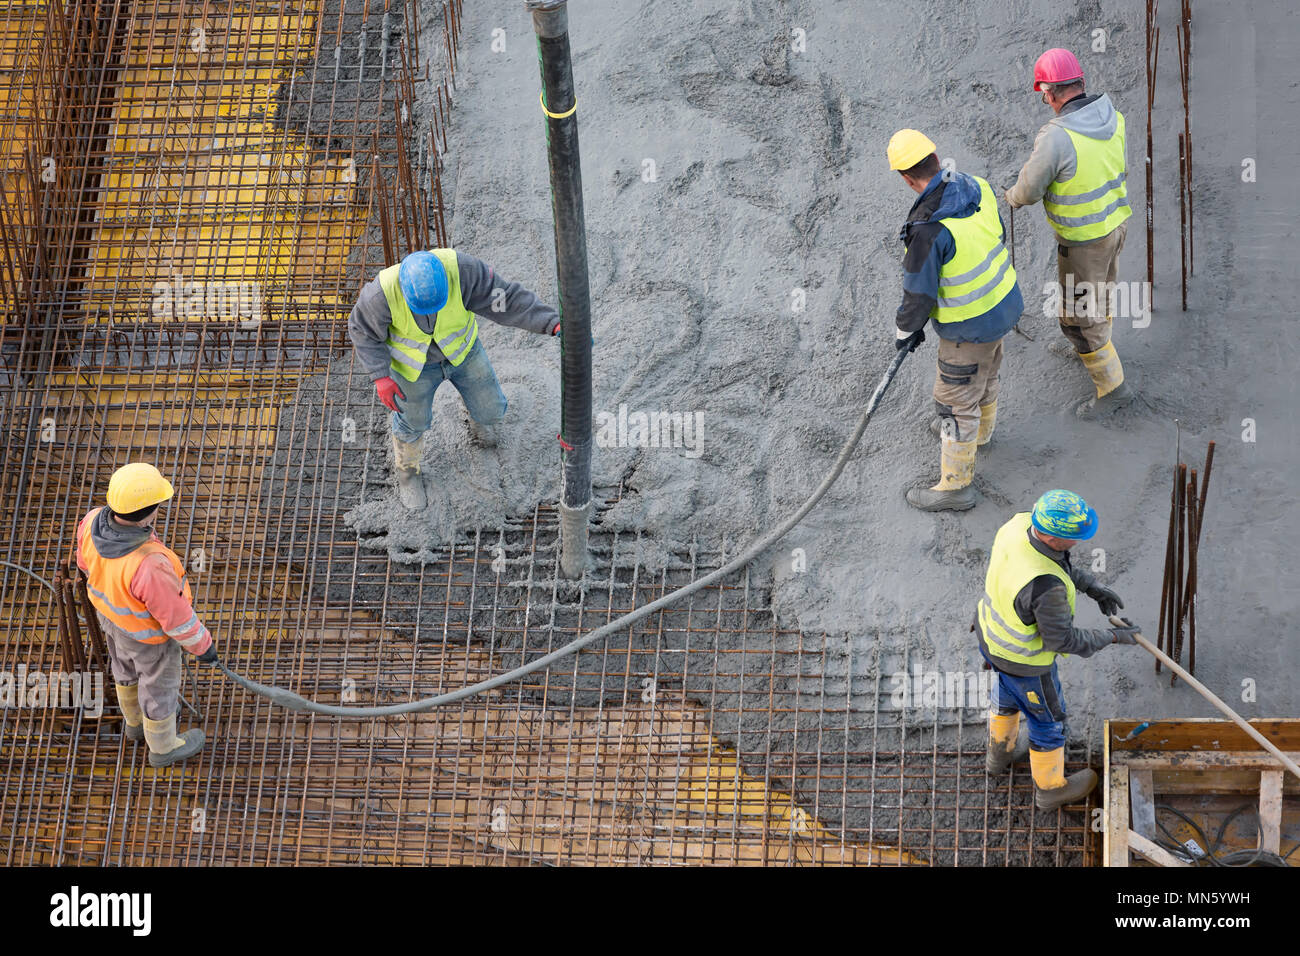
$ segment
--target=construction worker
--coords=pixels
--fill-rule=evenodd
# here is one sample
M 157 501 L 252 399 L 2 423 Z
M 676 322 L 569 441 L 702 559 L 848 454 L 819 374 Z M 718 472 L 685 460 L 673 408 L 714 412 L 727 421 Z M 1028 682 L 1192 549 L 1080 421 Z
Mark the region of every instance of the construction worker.
M 1061 300 L 1058 323 L 1093 380 L 1096 395 L 1076 407 L 1078 416 L 1096 420 L 1129 403 L 1136 393 L 1125 381 L 1123 368 L 1112 340 L 1111 294 L 1131 212 L 1126 189 L 1125 120 L 1106 94 L 1086 95 L 1082 66 L 1070 51 L 1058 48 L 1045 51 L 1035 63 L 1033 88 L 1057 115 L 1039 130 L 1030 157 L 1005 196 L 1012 209 L 1042 201 L 1047 219 L 1057 237 L 1057 261 Z
M 161 543 L 152 526 L 159 505 L 173 496 L 173 486 L 149 463 L 130 463 L 118 469 L 110 478 L 106 507 L 92 509 L 77 527 L 77 565 L 86 574 L 88 592 L 109 649 L 117 697 L 123 715 L 127 739 L 147 742 L 151 767 L 166 767 L 199 753 L 205 743 L 204 731 L 195 727 L 177 735 L 182 648 L 206 664 L 218 661 L 213 639 L 194 611 L 190 589 L 180 558 Z
M 1089 769 L 1064 777 L 1065 709 L 1056 661 L 1059 654 L 1088 657 L 1109 644 L 1134 644 L 1139 628 L 1126 618 L 1124 627 L 1081 629 L 1072 626 L 1077 592 L 1081 591 L 1096 601 L 1103 614 L 1114 615 L 1124 604 L 1114 591 L 1099 584 L 1091 573 L 1071 565 L 1069 551 L 1077 542 L 1094 536 L 1098 522 L 1096 513 L 1077 493 L 1054 489 L 1040 496 L 1032 511 L 1016 514 L 997 531 L 973 629 L 979 635 L 981 655 L 997 671 L 998 680 L 991 704 L 986 768 L 990 774 L 1004 773 L 1015 758 L 1021 712 L 1028 718 L 1029 755 L 1038 808 L 1053 809 L 1084 798 L 1097 783 L 1097 775 Z
M 399 264 L 386 268 L 363 287 L 349 320 L 349 332 L 361 365 L 371 377 L 381 402 L 391 410 L 392 448 L 399 499 L 405 508 L 416 512 L 427 506 L 427 490 L 420 472 L 420 436 L 431 427 L 433 395 L 444 380 L 450 380 L 460 394 L 470 417 L 471 438 L 487 448 L 498 443 L 497 427 L 506 413 L 507 401 L 479 337 L 476 313 L 504 325 L 555 336 L 561 330 L 559 313 L 521 285 L 503 279 L 477 257 L 451 249 L 410 252 Z
M 899 171 L 904 182 L 918 195 L 899 234 L 905 244 L 903 298 L 896 315 L 896 347 L 914 350 L 924 339 L 926 321 L 931 321 L 939 338 L 937 373 L 933 395 L 938 414 L 930 428 L 941 440 L 940 479 L 933 487 L 908 490 L 908 503 L 924 511 L 967 510 L 977 502 L 972 485 L 976 447 L 990 441 L 996 423 L 999 373 L 1003 352 L 1001 341 L 1023 312 L 1023 300 L 1010 259 L 994 192 L 985 180 L 956 171 L 941 171 L 934 143 L 920 131 L 905 129 L 895 132 L 886 149 L 890 168 Z

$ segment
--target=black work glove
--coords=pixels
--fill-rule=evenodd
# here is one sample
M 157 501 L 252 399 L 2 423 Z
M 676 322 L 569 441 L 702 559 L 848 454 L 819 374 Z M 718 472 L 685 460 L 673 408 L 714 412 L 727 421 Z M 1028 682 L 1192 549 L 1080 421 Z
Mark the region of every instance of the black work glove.
M 1087 592 L 1088 596 L 1095 600 L 1101 612 L 1108 617 L 1117 614 L 1119 609 L 1123 608 L 1124 604 L 1116 592 L 1099 584 L 1095 584 Z
M 1128 645 L 1137 645 L 1136 635 L 1142 630 L 1128 618 L 1119 618 L 1124 622 L 1125 626 L 1112 628 L 1112 633 L 1114 636 L 1114 643 Z
M 199 662 L 216 665 L 218 657 L 214 641 L 205 652 L 198 657 Z
M 924 329 L 919 329 L 912 333 L 907 333 L 900 330 L 898 331 L 895 343 L 898 350 L 907 349 L 909 353 L 914 352 L 917 347 L 924 342 L 925 338 Z

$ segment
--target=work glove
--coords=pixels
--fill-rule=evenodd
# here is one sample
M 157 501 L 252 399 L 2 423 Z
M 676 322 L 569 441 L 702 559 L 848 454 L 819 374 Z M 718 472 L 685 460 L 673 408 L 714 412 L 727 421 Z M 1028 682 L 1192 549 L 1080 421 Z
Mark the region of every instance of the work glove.
M 1124 605 L 1118 594 L 1112 590 L 1101 585 L 1096 584 L 1086 592 L 1098 605 L 1101 612 L 1108 617 L 1117 614 L 1119 609 L 1123 609 Z
M 1004 198 L 1008 205 L 1012 209 L 1019 208 L 1019 203 L 1014 202 L 1010 194 L 1010 186 L 1008 189 L 1004 190 Z
M 399 412 L 394 396 L 405 399 L 405 396 L 396 382 L 390 377 L 386 376 L 375 381 L 375 385 L 380 401 L 392 411 Z
M 924 329 L 919 329 L 914 332 L 909 333 L 899 329 L 896 336 L 896 349 L 901 350 L 906 348 L 909 352 L 914 352 L 917 347 L 924 342 L 925 338 Z
M 214 641 L 203 654 L 198 657 L 199 662 L 207 664 L 215 664 L 219 661 Z
M 1141 629 L 1129 619 L 1125 618 L 1120 618 L 1124 623 L 1125 627 L 1113 627 L 1112 632 L 1115 644 L 1136 645 L 1137 641 L 1135 635 L 1139 633 Z

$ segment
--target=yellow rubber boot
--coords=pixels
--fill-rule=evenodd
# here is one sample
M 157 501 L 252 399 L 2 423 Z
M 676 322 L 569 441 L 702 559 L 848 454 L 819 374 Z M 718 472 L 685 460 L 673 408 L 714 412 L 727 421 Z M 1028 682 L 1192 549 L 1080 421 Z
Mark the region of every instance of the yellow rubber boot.
M 941 441 L 941 478 L 937 484 L 928 489 L 915 488 L 908 491 L 906 497 L 910 505 L 924 511 L 940 511 L 944 510 L 965 511 L 975 506 L 976 498 L 971 483 L 973 479 L 976 441 L 957 442 L 946 438 Z
M 986 757 L 986 772 L 992 776 L 1000 775 L 1006 772 L 1012 763 L 1024 761 L 1029 753 L 1028 746 L 1017 748 L 1020 724 L 1020 713 L 1002 714 L 994 710 L 989 713 L 989 738 Z
M 1113 343 L 1109 342 L 1094 352 L 1080 354 L 1080 358 L 1091 376 L 1097 393 L 1095 397 L 1084 402 L 1075 409 L 1078 416 L 1085 418 L 1098 418 L 1127 404 L 1136 396 L 1126 382 L 1123 368 Z
M 1037 808 L 1045 810 L 1056 809 L 1078 801 L 1091 792 L 1098 782 L 1097 774 L 1090 769 L 1079 771 L 1068 778 L 1064 777 L 1064 747 L 1049 751 L 1030 750 L 1031 771 L 1035 786 L 1035 800 Z
M 115 682 L 115 689 L 118 702 L 124 721 L 124 733 L 127 739 L 137 743 L 144 739 L 143 714 L 138 698 L 138 684 L 123 684 Z
M 1102 397 L 1122 385 L 1124 380 L 1123 368 L 1112 341 L 1103 346 L 1094 352 L 1080 353 L 1080 358 L 1092 378 L 1097 391 L 1097 396 Z
M 193 728 L 178 736 L 176 730 L 176 715 L 174 714 L 161 720 L 154 720 L 143 716 L 144 735 L 149 747 L 149 764 L 156 768 L 166 767 L 184 760 L 200 751 L 206 742 L 203 729 Z
M 391 435 L 394 460 L 394 473 L 397 484 L 399 500 L 406 509 L 412 511 L 422 511 L 427 505 L 427 494 L 425 484 L 420 472 L 421 446 L 420 442 L 404 442 L 395 435 Z
M 997 415 L 997 400 L 980 407 L 980 421 L 977 434 L 976 443 L 979 446 L 987 445 L 991 439 L 994 431 Z

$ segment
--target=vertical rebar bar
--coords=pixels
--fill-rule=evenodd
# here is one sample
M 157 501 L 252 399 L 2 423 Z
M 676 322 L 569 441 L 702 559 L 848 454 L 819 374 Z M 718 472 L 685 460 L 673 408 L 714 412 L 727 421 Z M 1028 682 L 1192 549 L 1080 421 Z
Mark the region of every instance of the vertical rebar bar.
M 1170 611 L 1170 643 L 1174 650 L 1170 656 L 1175 662 L 1179 662 L 1183 638 L 1181 630 L 1181 609 L 1184 584 L 1185 536 L 1185 511 L 1187 472 L 1186 466 L 1180 462 L 1178 468 L 1176 513 L 1177 529 L 1174 588 Z M 1177 677 L 1176 673 L 1171 673 L 1171 687 L 1176 681 Z
M 1198 562 L 1199 546 L 1203 527 L 1204 513 L 1215 449 L 1215 441 L 1209 441 L 1200 484 L 1200 494 L 1196 509 L 1196 518 L 1195 539 L 1193 549 L 1193 560 Z M 1196 645 L 1195 614 L 1196 607 L 1195 602 L 1196 582 L 1194 578 L 1192 590 L 1192 601 L 1190 609 L 1191 619 L 1189 634 L 1189 648 L 1188 671 L 1194 673 Z
M 1010 258 L 1013 271 L 1015 266 L 1015 249 L 1014 206 L 1009 206 L 1009 219 L 1008 236 L 1010 247 Z
M 1187 250 L 1187 228 L 1185 143 L 1183 133 L 1178 135 L 1179 175 L 1180 246 L 1181 288 L 1181 311 L 1185 312 L 1187 308 L 1187 277 L 1188 271 Z
M 1147 89 L 1146 104 L 1147 108 L 1146 129 L 1145 180 L 1147 277 L 1150 307 L 1154 311 L 1154 223 L 1153 200 L 1153 150 L 1152 115 L 1155 91 L 1159 46 L 1159 28 L 1156 24 L 1157 0 L 1146 0 L 1145 36 L 1146 40 L 1146 75 Z
M 1175 466 L 1174 473 L 1174 483 L 1171 487 L 1171 491 L 1167 537 L 1162 582 L 1157 643 L 1157 647 L 1169 653 L 1166 638 L 1168 630 L 1168 612 L 1173 586 L 1173 578 L 1176 528 L 1176 492 L 1177 470 Z M 1155 662 L 1155 673 L 1160 674 L 1161 664 L 1158 657 Z

